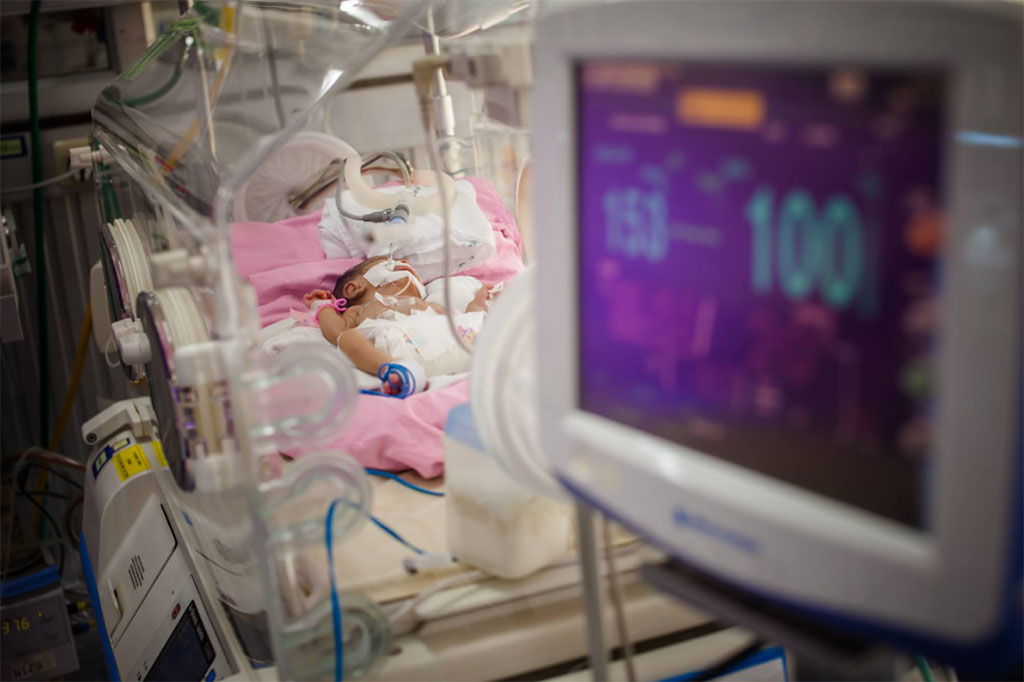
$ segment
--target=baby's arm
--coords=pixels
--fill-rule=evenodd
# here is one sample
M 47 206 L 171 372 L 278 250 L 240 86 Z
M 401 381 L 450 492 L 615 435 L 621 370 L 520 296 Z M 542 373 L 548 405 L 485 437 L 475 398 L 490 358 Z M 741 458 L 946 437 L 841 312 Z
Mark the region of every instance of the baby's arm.
M 349 330 L 340 333 L 337 339 L 337 346 L 352 362 L 359 369 L 375 376 L 382 365 L 395 362 L 395 360 L 375 347 L 369 339 L 357 330 Z
M 488 312 L 490 307 L 489 301 L 499 295 L 499 291 L 493 290 L 485 284 L 482 284 L 471 302 L 466 307 L 466 312 L 468 313 L 480 311 L 484 312 Z
M 321 332 L 325 338 L 335 344 L 358 369 L 373 375 L 380 376 L 379 371 L 384 365 L 397 363 L 392 357 L 376 348 L 370 340 L 356 329 L 359 322 L 359 315 L 363 306 L 348 308 L 340 316 L 333 307 L 325 307 L 319 310 L 317 319 Z M 395 394 L 419 389 L 404 387 L 402 374 L 391 370 L 381 389 L 384 393 Z M 304 296 L 304 302 L 311 306 L 317 299 L 331 300 L 329 292 L 318 290 Z M 427 386 L 421 367 L 419 371 L 420 377 L 419 382 Z M 410 367 L 410 363 L 404 363 L 405 367 Z
M 382 364 L 393 362 L 392 358 L 378 349 L 361 333 L 356 330 L 359 308 L 349 309 L 340 315 L 332 308 L 324 308 L 319 312 L 318 321 L 323 336 L 338 347 L 358 369 L 375 375 Z

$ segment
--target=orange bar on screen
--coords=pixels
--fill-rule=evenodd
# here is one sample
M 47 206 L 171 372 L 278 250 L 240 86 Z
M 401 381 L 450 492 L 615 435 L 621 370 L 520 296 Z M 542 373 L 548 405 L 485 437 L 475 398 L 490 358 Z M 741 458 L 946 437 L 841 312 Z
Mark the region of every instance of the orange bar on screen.
M 710 88 L 690 88 L 679 93 L 676 98 L 676 115 L 679 122 L 686 125 L 750 130 L 760 126 L 765 116 L 765 101 L 760 92 L 755 90 Z

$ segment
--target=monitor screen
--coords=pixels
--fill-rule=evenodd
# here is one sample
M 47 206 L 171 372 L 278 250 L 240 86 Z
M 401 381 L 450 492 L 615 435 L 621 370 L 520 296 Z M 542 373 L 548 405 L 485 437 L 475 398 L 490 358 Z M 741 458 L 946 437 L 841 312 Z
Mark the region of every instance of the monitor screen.
M 911 526 L 924 526 L 922 481 L 929 453 L 942 234 L 945 77 L 942 71 L 604 59 L 580 61 L 576 68 L 578 185 L 579 407 L 580 409 Z
M 181 681 L 201 681 L 215 658 L 215 652 L 203 625 L 194 601 L 183 612 L 171 635 L 157 657 L 145 678 L 146 682 Z

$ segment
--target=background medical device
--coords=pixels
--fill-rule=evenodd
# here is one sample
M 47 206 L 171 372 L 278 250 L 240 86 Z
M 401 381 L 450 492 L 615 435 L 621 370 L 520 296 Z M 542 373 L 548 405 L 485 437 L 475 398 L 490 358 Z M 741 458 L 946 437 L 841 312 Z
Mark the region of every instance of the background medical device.
M 599 5 L 549 14 L 539 23 L 536 71 L 536 211 L 547 227 L 538 230 L 542 420 L 546 452 L 567 488 L 700 570 L 807 615 L 967 666 L 999 665 L 1020 653 L 1022 213 L 1022 18 L 1021 7 L 941 3 L 652 3 Z
M 29 680 L 43 680 L 52 679 L 77 670 L 79 663 L 66 601 L 57 566 L 48 566 L 40 570 L 5 581 L 0 586 L 0 640 L 4 652 L 0 668 L 0 674 L 4 679 Z
M 239 671 L 239 645 L 227 636 L 228 627 L 197 561 L 196 547 L 186 532 L 191 521 L 174 500 L 174 485 L 156 430 L 156 416 L 147 398 L 118 402 L 82 426 L 83 438 L 95 448 L 86 466 L 84 519 L 80 547 L 83 569 L 101 633 L 108 672 L 113 679 L 190 680 L 221 679 Z

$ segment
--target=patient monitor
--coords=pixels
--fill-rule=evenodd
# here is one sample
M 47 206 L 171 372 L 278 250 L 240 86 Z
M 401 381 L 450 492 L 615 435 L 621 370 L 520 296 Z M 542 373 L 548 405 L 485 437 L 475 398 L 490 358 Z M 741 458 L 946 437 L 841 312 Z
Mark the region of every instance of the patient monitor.
M 539 275 L 542 419 L 546 449 L 564 486 L 699 570 L 809 616 L 954 661 L 1001 655 L 1020 646 L 1022 223 L 1022 16 L 1020 6 L 942 3 L 634 2 L 552 12 L 538 24 L 536 152 Z

